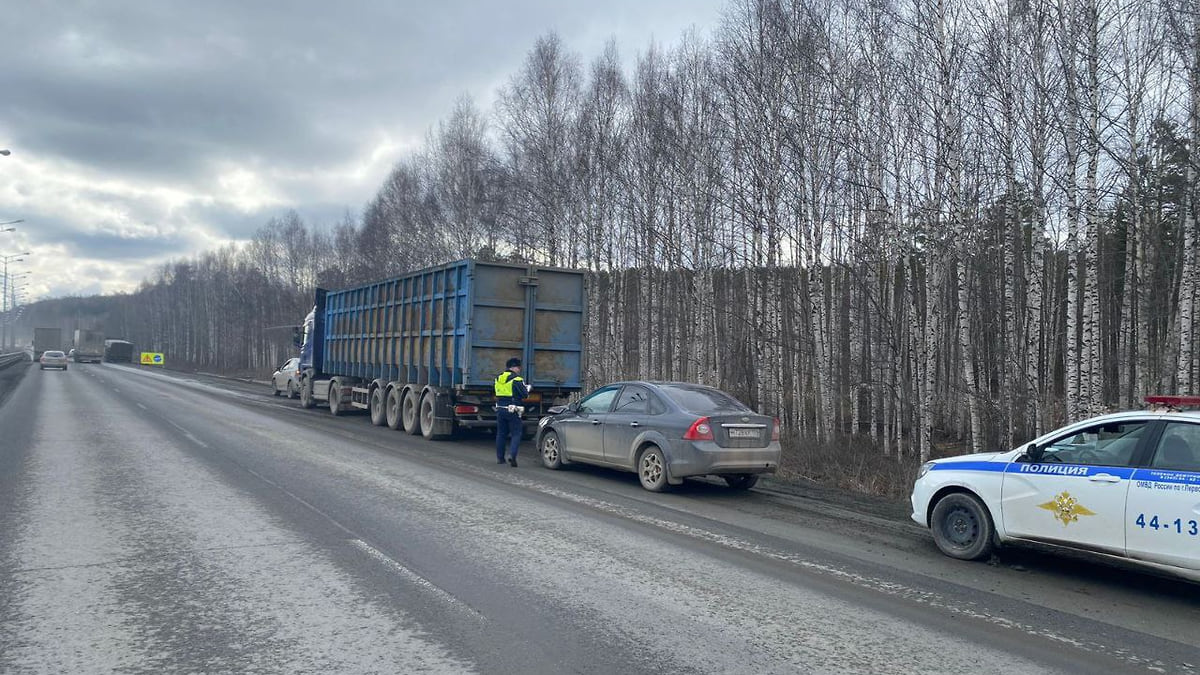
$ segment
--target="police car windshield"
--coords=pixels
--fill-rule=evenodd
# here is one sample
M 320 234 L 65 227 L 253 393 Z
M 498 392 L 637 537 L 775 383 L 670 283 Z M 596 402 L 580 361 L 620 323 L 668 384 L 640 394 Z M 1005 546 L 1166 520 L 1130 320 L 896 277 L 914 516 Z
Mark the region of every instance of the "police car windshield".
M 725 411 L 746 412 L 751 412 L 749 408 L 739 401 L 718 390 L 706 387 L 681 385 L 660 385 L 660 389 L 684 410 L 694 413 L 712 413 Z

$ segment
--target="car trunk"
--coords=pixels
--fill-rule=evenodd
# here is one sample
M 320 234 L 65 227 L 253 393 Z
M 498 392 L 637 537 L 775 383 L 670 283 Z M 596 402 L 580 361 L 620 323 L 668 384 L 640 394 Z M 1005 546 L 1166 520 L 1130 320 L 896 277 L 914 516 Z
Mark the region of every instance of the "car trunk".
M 752 413 L 734 413 L 730 414 L 715 414 L 710 417 L 710 424 L 715 442 L 719 447 L 734 448 L 763 448 L 770 444 L 773 432 L 773 418 Z

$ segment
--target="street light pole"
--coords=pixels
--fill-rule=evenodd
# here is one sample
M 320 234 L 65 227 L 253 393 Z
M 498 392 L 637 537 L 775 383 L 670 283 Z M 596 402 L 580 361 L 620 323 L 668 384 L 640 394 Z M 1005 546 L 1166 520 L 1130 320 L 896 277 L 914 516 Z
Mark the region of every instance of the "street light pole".
M 30 252 L 21 253 L 4 256 L 0 256 L 3 260 L 3 274 L 4 278 L 2 304 L 3 308 L 3 313 L 7 314 L 8 296 L 8 286 L 9 282 L 7 269 L 9 262 L 18 262 L 24 259 L 20 256 L 30 255 Z M 6 322 L 0 322 L 0 350 L 7 344 L 7 327 Z

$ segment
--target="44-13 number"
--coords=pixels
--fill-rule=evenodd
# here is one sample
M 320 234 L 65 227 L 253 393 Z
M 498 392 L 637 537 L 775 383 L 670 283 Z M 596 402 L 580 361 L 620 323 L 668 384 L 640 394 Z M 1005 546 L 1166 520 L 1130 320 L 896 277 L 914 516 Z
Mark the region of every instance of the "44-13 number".
M 1200 524 L 1195 520 L 1184 520 L 1177 518 L 1172 521 L 1166 519 L 1160 520 L 1159 516 L 1153 514 L 1148 521 L 1145 514 L 1139 514 L 1134 523 L 1141 528 L 1150 528 L 1156 530 L 1164 529 L 1169 530 L 1174 529 L 1177 534 L 1187 534 L 1193 536 L 1200 534 Z

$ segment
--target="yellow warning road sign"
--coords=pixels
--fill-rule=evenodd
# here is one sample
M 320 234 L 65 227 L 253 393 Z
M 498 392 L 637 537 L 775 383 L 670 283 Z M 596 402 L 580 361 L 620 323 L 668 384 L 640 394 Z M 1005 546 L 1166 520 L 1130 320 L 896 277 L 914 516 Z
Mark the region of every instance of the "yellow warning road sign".
M 140 356 L 140 363 L 143 365 L 158 365 L 160 366 L 164 364 L 164 357 L 162 353 L 146 352 L 142 352 Z

